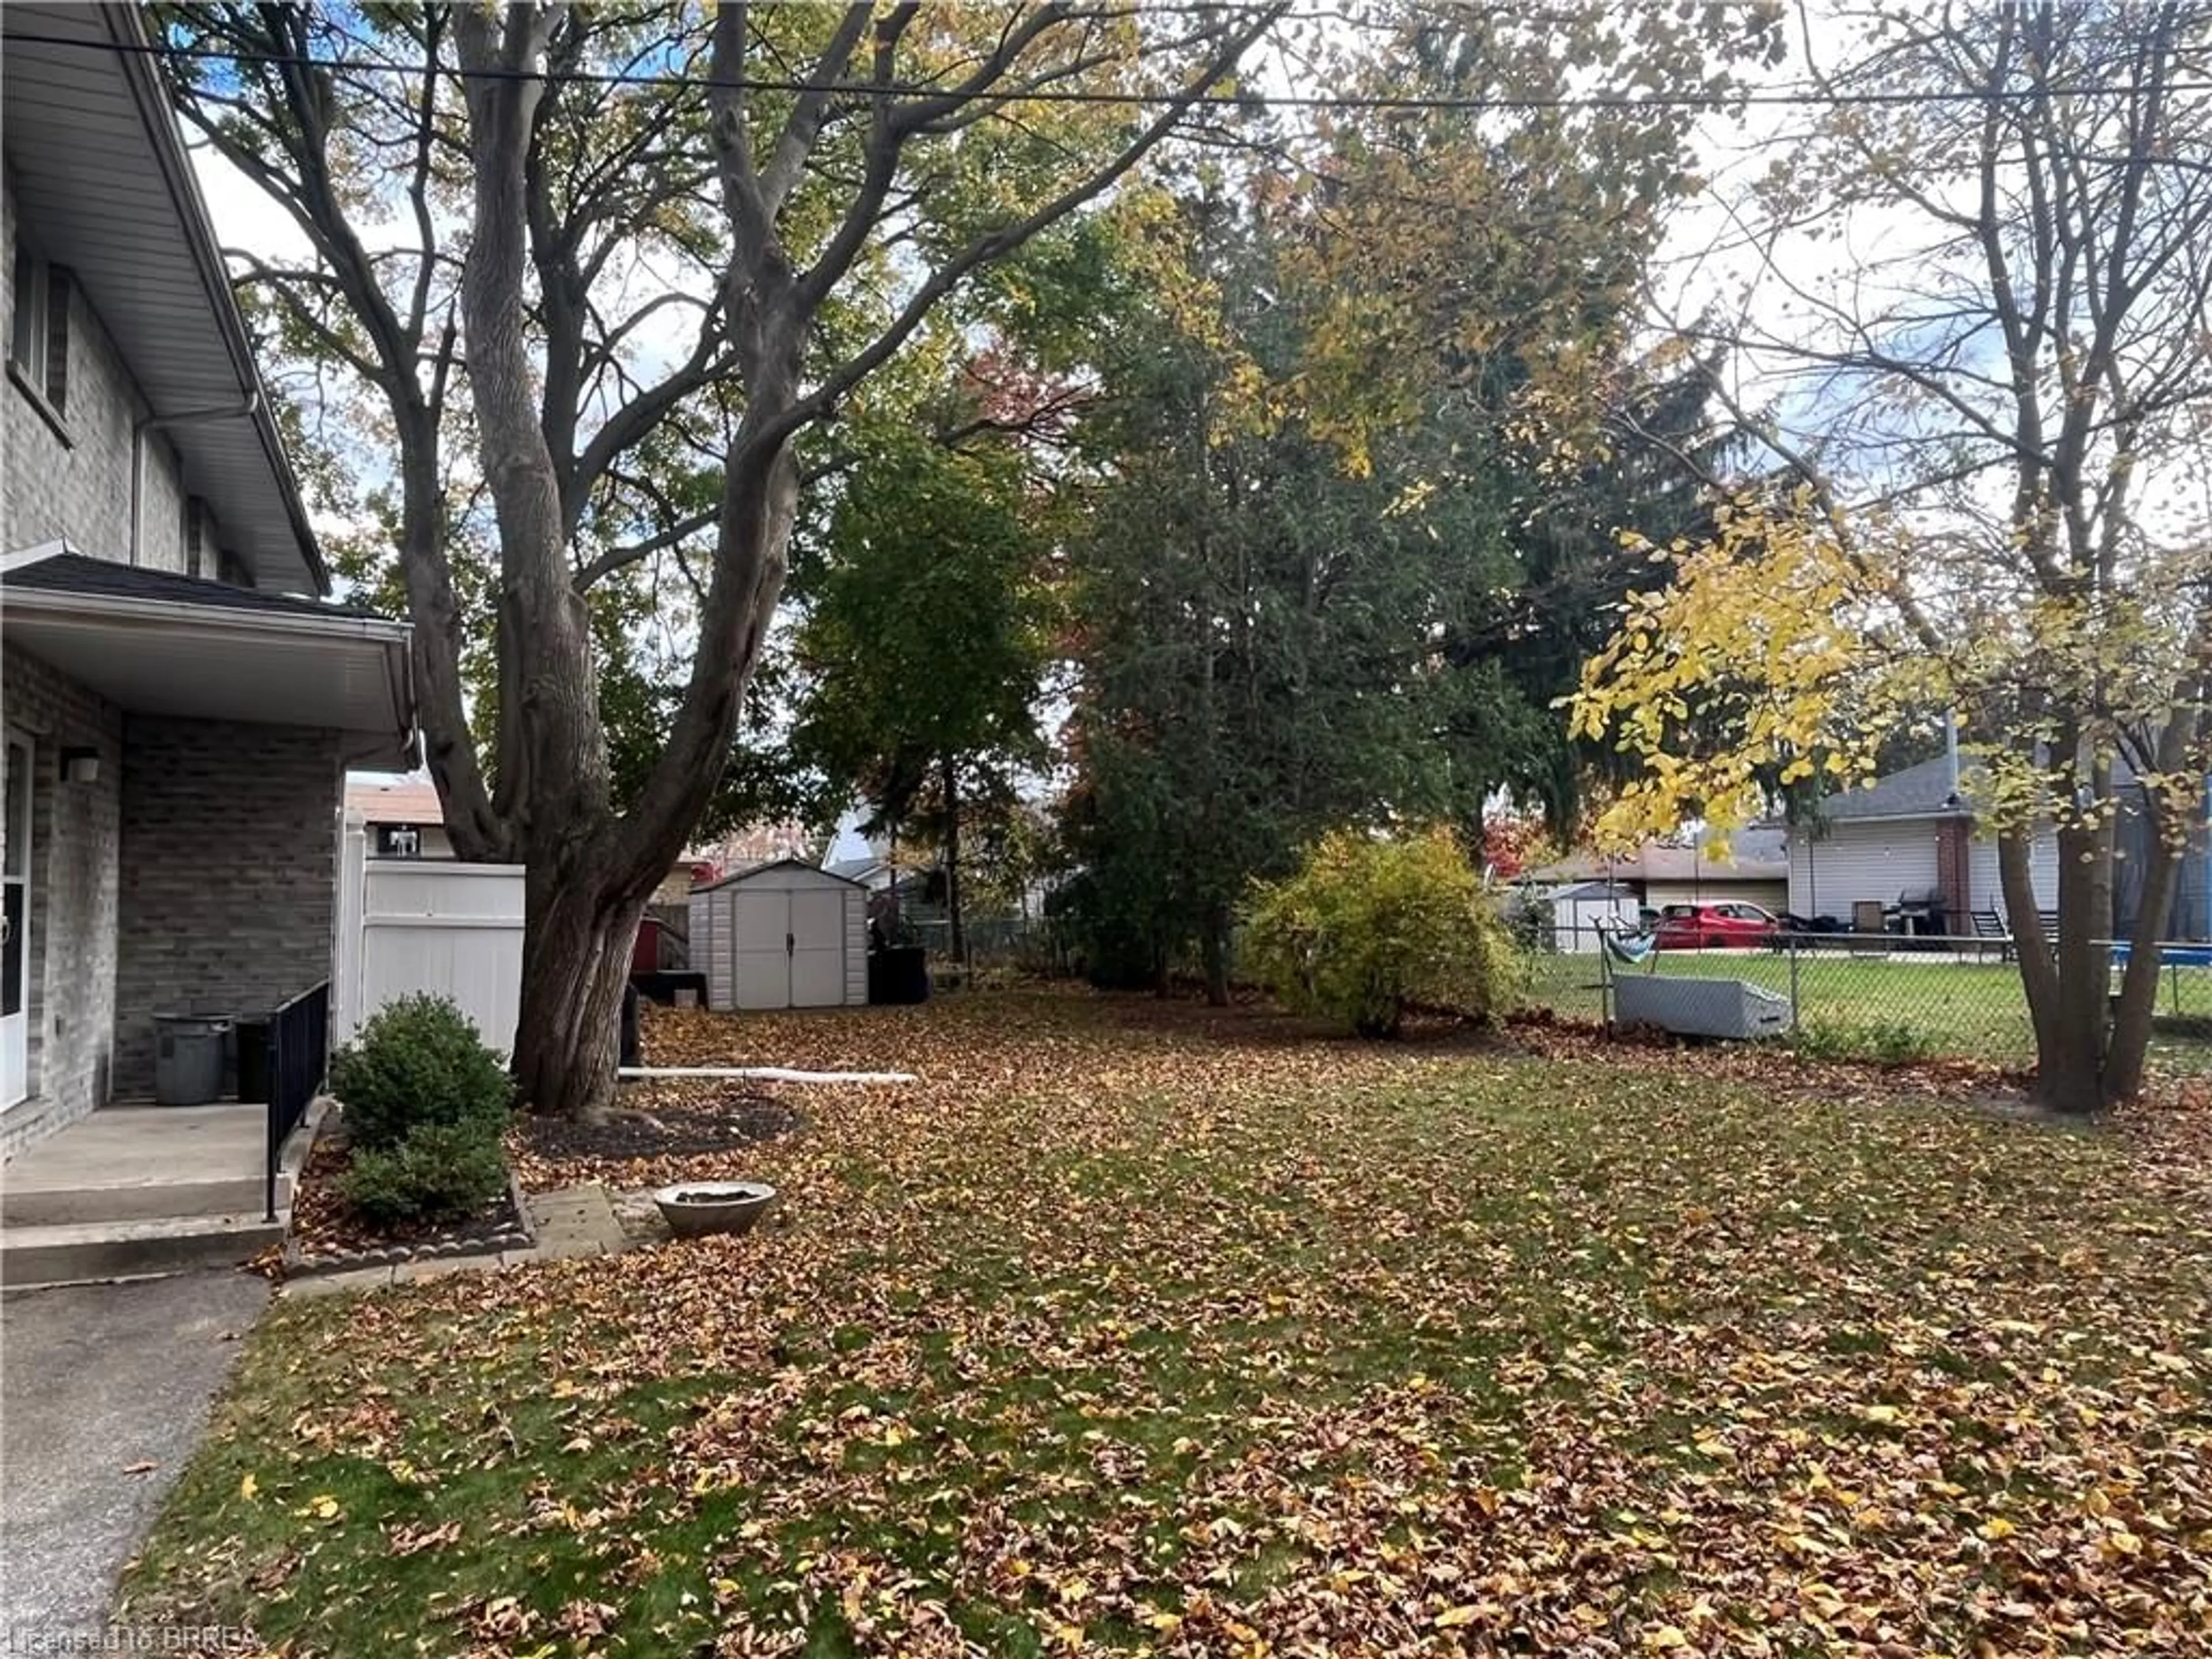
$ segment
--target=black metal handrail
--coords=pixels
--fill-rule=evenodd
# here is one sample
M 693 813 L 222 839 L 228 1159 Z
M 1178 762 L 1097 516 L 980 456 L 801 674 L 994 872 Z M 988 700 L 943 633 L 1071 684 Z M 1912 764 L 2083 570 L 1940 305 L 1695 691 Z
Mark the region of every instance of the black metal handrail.
M 329 1053 L 330 984 L 325 981 L 283 1004 L 270 1016 L 270 1083 L 266 1123 L 265 1218 L 276 1219 L 277 1181 L 283 1146 L 325 1083 Z

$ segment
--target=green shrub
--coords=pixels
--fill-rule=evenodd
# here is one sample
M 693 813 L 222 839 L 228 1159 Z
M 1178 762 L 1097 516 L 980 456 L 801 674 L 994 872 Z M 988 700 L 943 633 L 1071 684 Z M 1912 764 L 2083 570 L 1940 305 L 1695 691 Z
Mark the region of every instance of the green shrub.
M 498 1196 L 507 1183 L 507 1170 L 497 1119 L 479 1116 L 471 1121 L 416 1125 L 395 1147 L 374 1148 L 356 1145 L 340 1184 L 341 1195 L 366 1219 L 379 1225 L 456 1218 L 472 1212 Z
M 497 1054 L 482 1042 L 473 1025 L 453 1002 L 425 994 L 396 1000 L 371 1018 L 356 1040 L 332 1057 L 331 1089 L 344 1106 L 344 1121 L 356 1148 L 375 1152 L 394 1149 L 418 1127 L 490 1123 L 495 1139 L 511 1102 L 511 1083 Z
M 1816 1020 L 1802 1024 L 1790 1042 L 1799 1054 L 1815 1060 L 1871 1060 L 1885 1066 L 1904 1065 L 1931 1057 L 1936 1047 L 1930 1035 L 1902 1022 L 1878 1021 L 1859 1023 Z
M 1334 831 L 1307 850 L 1293 876 L 1259 888 L 1247 915 L 1247 967 L 1294 1011 L 1326 1018 L 1365 1036 L 1395 1036 L 1410 1008 L 1440 1007 L 1485 1022 L 1506 1011 L 1517 990 L 1520 961 L 1453 834 L 1441 827 L 1398 838 L 1381 839 L 1352 830 Z

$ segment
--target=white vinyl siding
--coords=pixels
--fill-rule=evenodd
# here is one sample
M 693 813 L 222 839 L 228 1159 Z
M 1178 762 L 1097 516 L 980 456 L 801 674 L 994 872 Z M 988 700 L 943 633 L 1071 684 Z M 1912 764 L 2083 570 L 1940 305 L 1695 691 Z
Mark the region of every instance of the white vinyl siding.
M 2005 914 L 1996 838 L 1978 837 L 1969 844 L 1970 908 Z M 2031 844 L 2029 859 L 2031 876 L 2039 910 L 2056 908 L 2059 857 L 2055 836 L 2048 832 L 2039 835 Z
M 1920 819 L 1869 823 L 1838 822 L 1817 839 L 1803 832 L 1793 832 L 1790 844 L 1789 910 L 1802 917 L 1832 916 L 1850 922 L 1855 904 L 1870 901 L 1894 906 L 1903 894 L 1921 895 L 1938 887 L 1937 820 Z
M 1817 840 L 1802 831 L 1793 832 L 1790 843 L 1789 910 L 1803 916 L 1830 915 L 1849 922 L 1856 903 L 1872 900 L 1893 906 L 1905 895 L 1918 896 L 1941 887 L 1938 860 L 1939 820 L 1930 818 L 1834 823 Z M 1968 908 L 2004 912 L 1995 839 L 1978 837 L 1968 843 Z M 2045 832 L 2031 847 L 2030 863 L 2039 908 L 2056 904 L 2057 854 L 2054 838 Z M 1965 918 L 1946 923 L 1960 933 L 1971 930 Z

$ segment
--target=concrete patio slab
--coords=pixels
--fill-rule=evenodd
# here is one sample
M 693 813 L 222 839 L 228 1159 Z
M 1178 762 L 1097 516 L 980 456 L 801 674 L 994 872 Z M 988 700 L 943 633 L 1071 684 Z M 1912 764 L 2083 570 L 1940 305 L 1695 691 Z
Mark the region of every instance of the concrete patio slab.
M 571 1256 L 618 1253 L 628 1248 L 629 1242 L 618 1220 L 608 1189 L 596 1182 L 528 1195 L 539 1260 L 556 1260 Z
M 260 1211 L 263 1205 L 267 1109 L 258 1104 L 228 1103 L 195 1107 L 111 1106 L 93 1112 L 23 1150 L 0 1169 L 0 1221 L 13 1225 L 40 1225 Z
M 210 1405 L 270 1295 L 266 1282 L 243 1273 L 191 1273 L 150 1280 L 26 1291 L 0 1302 L 0 1650 L 27 1653 L 83 1650 L 105 1629 L 117 1578 L 200 1436 Z

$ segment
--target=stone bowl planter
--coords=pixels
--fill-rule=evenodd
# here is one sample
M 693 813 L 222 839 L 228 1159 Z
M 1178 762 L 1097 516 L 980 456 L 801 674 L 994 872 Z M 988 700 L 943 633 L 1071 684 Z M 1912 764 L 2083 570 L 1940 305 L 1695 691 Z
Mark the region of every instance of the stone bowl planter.
M 675 1238 L 687 1238 L 717 1233 L 742 1234 L 750 1231 L 777 1198 L 776 1188 L 764 1183 L 743 1182 L 691 1182 L 660 1188 L 653 1194 L 653 1201 Z

